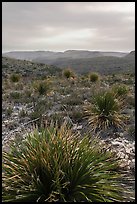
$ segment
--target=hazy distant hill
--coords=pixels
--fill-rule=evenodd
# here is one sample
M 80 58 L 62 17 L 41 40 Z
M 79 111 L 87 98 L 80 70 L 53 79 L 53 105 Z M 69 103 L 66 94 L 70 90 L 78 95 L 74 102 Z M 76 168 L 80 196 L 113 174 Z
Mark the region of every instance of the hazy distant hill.
M 15 51 L 4 53 L 3 56 L 17 59 L 28 60 L 33 60 L 37 61 L 43 60 L 47 60 L 51 59 L 54 60 L 58 58 L 71 58 L 75 59 L 99 57 L 104 56 L 110 56 L 123 57 L 128 53 L 118 52 L 104 52 L 96 51 L 78 50 L 68 50 L 64 52 L 42 51 Z
M 135 51 L 131 51 L 131 52 L 124 57 L 124 58 L 132 60 L 135 60 Z
M 31 60 L 34 64 L 34 62 L 38 63 L 42 63 L 46 65 L 53 65 L 53 67 L 58 67 L 62 69 L 68 68 L 68 67 L 73 69 L 77 73 L 83 74 L 92 71 L 96 71 L 102 74 L 109 74 L 123 72 L 134 72 L 135 70 L 135 51 L 131 51 L 130 53 L 114 52 L 106 52 L 92 51 L 72 50 L 67 50 L 69 51 L 61 52 L 42 51 L 24 52 L 11 52 L 3 54 L 3 56 L 7 55 L 11 57 L 12 58 L 17 58 Z
M 114 53 L 112 54 L 116 56 L 111 56 L 111 54 L 113 53 L 106 52 L 102 53 L 98 52 L 94 52 L 94 56 L 97 56 L 95 57 L 89 57 L 74 58 L 69 57 L 59 58 L 53 60 L 49 59 L 41 58 L 34 59 L 34 61 L 35 61 L 51 65 L 55 65 L 63 69 L 67 67 L 69 67 L 73 69 L 78 73 L 86 73 L 90 71 L 96 71 L 103 74 L 108 74 L 121 72 L 125 72 L 129 71 L 134 72 L 135 68 L 135 51 L 131 51 L 131 52 L 127 54 L 122 57 L 118 57 L 117 56 L 121 54 L 121 56 L 122 56 L 122 53 Z M 74 51 L 74 56 L 79 55 L 77 54 L 79 53 Z M 72 52 L 73 51 L 67 51 L 71 56 Z M 88 56 L 88 52 L 86 52 L 87 56 Z M 110 56 L 106 56 L 106 55 L 110 55 Z

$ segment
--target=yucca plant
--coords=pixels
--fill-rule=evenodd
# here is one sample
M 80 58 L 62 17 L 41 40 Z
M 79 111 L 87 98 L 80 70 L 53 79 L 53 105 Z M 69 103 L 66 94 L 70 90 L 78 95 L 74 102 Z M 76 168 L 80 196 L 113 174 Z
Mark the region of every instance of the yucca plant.
M 20 79 L 20 75 L 15 73 L 10 76 L 10 80 L 13 82 L 18 82 Z
M 12 144 L 10 152 L 3 152 L 3 173 L 2 190 L 3 202 L 55 202 L 59 201 L 63 202 L 72 201 L 76 202 L 78 201 L 101 202 L 124 201 L 124 188 L 121 186 L 120 181 L 124 175 L 119 168 L 119 160 L 113 153 L 106 151 L 100 146 L 98 145 L 99 139 L 95 138 L 91 140 L 89 135 L 82 137 L 67 127 L 64 123 L 61 128 L 51 125 L 40 132 L 37 130 L 30 134 L 18 145 Z
M 35 82 L 33 86 L 34 86 L 35 91 L 39 93 L 39 95 L 46 95 L 48 92 L 50 88 L 50 84 L 51 85 L 49 81 L 45 80 L 41 80 L 43 81 L 39 81 Z
M 64 77 L 68 79 L 71 77 L 74 77 L 74 72 L 70 69 L 65 69 L 62 74 L 63 74 Z
M 123 127 L 126 120 L 126 117 L 120 113 L 120 108 L 122 108 L 122 100 L 117 100 L 114 94 L 108 91 L 109 92 L 104 92 L 96 94 L 93 98 L 93 102 L 85 107 L 85 111 L 86 117 L 88 117 L 89 124 L 90 124 L 93 130 L 100 129 L 98 130 L 106 129 L 112 127 Z
M 97 82 L 99 79 L 99 75 L 96 73 L 94 72 L 89 74 L 89 78 L 91 82 Z
M 112 89 L 113 93 L 116 94 L 117 97 L 121 96 L 119 97 L 123 96 L 122 97 L 126 95 L 128 92 L 128 87 L 125 85 L 114 85 Z

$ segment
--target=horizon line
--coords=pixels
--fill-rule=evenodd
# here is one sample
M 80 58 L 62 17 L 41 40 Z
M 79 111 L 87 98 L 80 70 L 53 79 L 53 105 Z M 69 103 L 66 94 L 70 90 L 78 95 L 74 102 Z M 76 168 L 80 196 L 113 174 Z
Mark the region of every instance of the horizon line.
M 95 50 L 81 49 L 75 49 L 61 50 L 63 51 L 58 50 L 54 51 L 56 50 L 37 50 L 33 49 L 35 50 L 12 50 L 2 51 L 2 55 L 3 53 L 14 52 L 63 52 L 61 53 L 68 51 L 84 51 L 99 52 L 122 52 L 127 53 L 133 51 L 135 51 L 135 48 L 134 50 L 126 51 L 121 51 L 107 50 Z

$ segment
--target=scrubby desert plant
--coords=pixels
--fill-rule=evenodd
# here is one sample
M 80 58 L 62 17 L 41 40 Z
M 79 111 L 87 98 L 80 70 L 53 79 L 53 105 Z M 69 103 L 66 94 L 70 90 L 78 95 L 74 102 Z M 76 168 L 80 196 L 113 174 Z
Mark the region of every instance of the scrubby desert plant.
M 11 99 L 16 100 L 21 99 L 22 95 L 19 91 L 14 91 L 10 93 L 10 97 Z
M 80 109 L 78 110 L 75 109 L 71 111 L 69 115 L 72 120 L 76 122 L 81 122 L 83 118 L 84 114 L 84 111 Z
M 99 142 L 97 138 L 90 140 L 88 135 L 81 139 L 81 135 L 74 133 L 64 124 L 59 128 L 51 125 L 40 132 L 36 130 L 32 133 L 27 135 L 27 137 L 18 145 L 12 145 L 9 153 L 3 151 L 3 172 L 2 191 L 3 201 L 8 202 L 49 202 L 74 202 L 80 201 L 99 202 L 123 201 L 124 199 L 123 192 L 125 188 L 121 187 L 120 181 L 123 177 L 123 174 L 119 168 L 119 160 L 111 152 L 105 151 L 102 147 L 98 145 Z
M 97 82 L 99 79 L 99 75 L 97 73 L 93 72 L 94 73 L 90 73 L 89 76 L 89 80 L 92 82 Z
M 128 92 L 128 87 L 125 85 L 114 85 L 112 89 L 113 93 L 117 95 L 115 96 L 119 96 L 117 97 L 121 96 L 125 96 Z
M 14 74 L 16 73 L 12 74 L 10 77 L 10 80 L 13 82 L 18 82 L 20 79 L 20 75 L 18 74 Z
M 100 131 L 102 129 L 106 129 L 110 127 L 123 127 L 124 125 L 125 116 L 120 113 L 120 109 L 122 104 L 122 101 L 116 99 L 114 94 L 110 92 L 103 92 L 95 95 L 94 95 L 92 103 L 88 105 L 86 105 L 85 110 L 86 115 L 88 118 L 89 123 L 93 129 L 94 130 L 98 129 L 99 127 Z
M 50 88 L 50 84 L 49 81 L 45 80 L 41 80 L 43 81 L 38 81 L 34 83 L 34 87 L 35 91 L 39 93 L 39 95 L 46 95 L 48 92 Z
M 63 74 L 64 77 L 68 79 L 72 77 L 74 77 L 74 72 L 70 69 L 65 69 L 62 74 Z

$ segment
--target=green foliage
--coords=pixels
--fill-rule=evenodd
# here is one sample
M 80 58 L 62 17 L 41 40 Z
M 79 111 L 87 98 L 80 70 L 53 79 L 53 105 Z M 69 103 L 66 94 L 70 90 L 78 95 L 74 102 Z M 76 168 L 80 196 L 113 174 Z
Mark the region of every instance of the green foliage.
M 49 81 L 45 80 L 41 80 L 43 81 L 37 81 L 34 85 L 34 87 L 37 93 L 38 91 L 39 95 L 46 95 L 48 92 L 50 88 L 50 84 Z
M 18 99 L 17 100 L 21 98 L 21 96 L 22 96 L 20 92 L 16 91 L 10 93 L 10 98 L 12 99 L 16 99 L 14 100 Z
M 20 79 L 20 75 L 18 74 L 14 74 L 16 73 L 12 74 L 10 77 L 10 80 L 13 82 L 18 82 Z
M 123 173 L 119 169 L 119 161 L 114 154 L 103 149 L 99 144 L 98 146 L 99 140 L 96 138 L 89 140 L 89 135 L 83 137 L 75 133 L 64 124 L 59 128 L 51 125 L 39 132 L 37 130 L 30 134 L 18 145 L 11 145 L 11 151 L 8 153 L 3 151 L 3 169 L 2 192 L 3 202 L 79 202 L 101 202 L 124 201 L 124 195 L 123 197 L 124 188 L 120 186 L 120 181 L 123 177 Z
M 77 122 L 79 122 L 83 119 L 84 113 L 81 109 L 79 110 L 74 110 L 69 114 L 70 118 L 73 118 L 71 119 Z
M 116 85 L 114 86 L 113 86 L 112 90 L 114 93 L 115 94 L 117 95 L 115 96 L 125 96 L 128 92 L 128 87 L 125 85 Z
M 63 76 L 68 79 L 72 77 L 74 77 L 74 72 L 70 69 L 65 69 L 63 72 Z
M 31 120 L 32 120 L 42 117 L 42 111 L 40 110 L 35 110 L 32 112 L 31 113 L 29 116 Z
M 96 73 L 90 73 L 89 76 L 90 81 L 93 82 L 97 82 L 99 79 L 99 75 Z
M 116 99 L 113 93 L 109 92 L 102 92 L 104 93 L 99 93 L 95 95 L 93 99 L 93 103 L 85 107 L 85 112 L 88 117 L 89 121 L 89 123 L 92 127 L 93 129 L 100 128 L 106 129 L 107 128 L 112 126 L 115 127 L 122 127 L 124 126 L 124 122 L 123 122 L 125 118 L 121 113 L 120 115 L 120 108 L 122 104 L 122 101 Z

